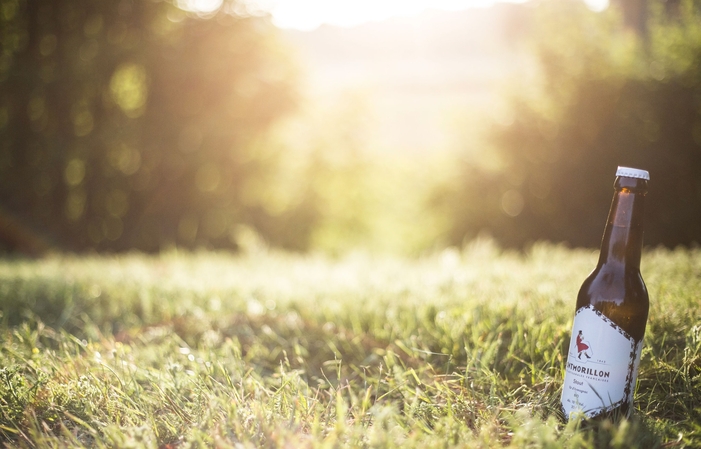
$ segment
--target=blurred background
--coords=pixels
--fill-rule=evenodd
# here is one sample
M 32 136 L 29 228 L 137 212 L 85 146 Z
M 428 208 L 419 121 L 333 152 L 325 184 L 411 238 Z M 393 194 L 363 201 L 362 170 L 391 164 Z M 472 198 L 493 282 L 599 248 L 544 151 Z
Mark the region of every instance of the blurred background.
M 646 216 L 646 245 L 673 247 L 701 242 L 701 0 L 536 0 L 513 3 L 484 0 L 401 1 L 383 0 L 0 0 L 0 252 L 38 255 L 48 251 L 103 252 L 135 251 L 154 252 L 172 248 L 250 250 L 261 246 L 336 254 L 359 248 L 409 256 L 489 235 L 506 248 L 519 248 L 544 240 L 586 247 L 598 247 L 611 199 L 616 166 L 627 165 L 651 171 Z

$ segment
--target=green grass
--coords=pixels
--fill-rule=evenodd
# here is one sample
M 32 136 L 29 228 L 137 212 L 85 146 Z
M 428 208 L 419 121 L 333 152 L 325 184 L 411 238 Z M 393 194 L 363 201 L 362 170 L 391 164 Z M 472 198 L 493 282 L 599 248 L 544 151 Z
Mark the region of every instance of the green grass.
M 78 257 L 56 256 L 34 261 L 7 259 L 0 261 L 0 339 L 0 442 L 9 447 L 164 447 L 279 448 L 364 447 L 370 448 L 525 447 L 701 447 L 701 250 L 652 251 L 644 254 L 643 267 L 651 298 L 651 309 L 640 370 L 635 412 L 629 421 L 563 424 L 557 410 L 576 291 L 596 261 L 597 253 L 540 244 L 525 254 L 502 252 L 489 242 L 476 242 L 460 252 L 449 250 L 413 260 L 353 254 L 335 259 L 264 252 L 245 255 L 167 253 L 160 256 Z

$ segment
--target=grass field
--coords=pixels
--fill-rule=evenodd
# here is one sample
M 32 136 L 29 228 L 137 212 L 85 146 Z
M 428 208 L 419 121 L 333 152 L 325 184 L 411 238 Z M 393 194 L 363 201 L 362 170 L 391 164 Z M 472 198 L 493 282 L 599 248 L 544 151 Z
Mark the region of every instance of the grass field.
M 701 447 L 701 254 L 700 250 L 650 251 L 643 256 L 643 274 L 650 290 L 651 307 L 636 396 L 636 410 L 630 421 L 562 424 L 557 409 L 576 291 L 596 261 L 597 253 L 539 244 L 524 254 L 502 252 L 486 240 L 459 251 L 448 250 L 414 260 L 354 254 L 335 259 L 264 252 L 239 256 L 213 253 L 79 257 L 56 256 L 38 260 L 0 259 L 1 336 L 0 357 L 0 442 L 9 447 L 149 447 L 294 448 L 375 447 L 380 448 L 515 447 Z

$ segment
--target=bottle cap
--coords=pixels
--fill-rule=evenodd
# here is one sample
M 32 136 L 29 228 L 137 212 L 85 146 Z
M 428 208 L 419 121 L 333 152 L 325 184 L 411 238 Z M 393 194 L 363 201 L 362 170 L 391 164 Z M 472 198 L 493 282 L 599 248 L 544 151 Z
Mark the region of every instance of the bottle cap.
M 638 178 L 646 180 L 649 180 L 650 178 L 648 171 L 640 169 L 625 167 L 619 166 L 616 173 L 616 176 L 620 176 L 634 178 Z

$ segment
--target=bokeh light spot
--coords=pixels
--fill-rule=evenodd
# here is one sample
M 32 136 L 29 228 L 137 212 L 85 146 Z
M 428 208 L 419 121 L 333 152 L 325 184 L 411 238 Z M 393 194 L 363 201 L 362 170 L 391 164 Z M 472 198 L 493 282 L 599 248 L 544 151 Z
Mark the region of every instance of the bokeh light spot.
M 524 207 L 524 200 L 522 195 L 518 190 L 512 189 L 505 192 L 502 196 L 501 204 L 504 212 L 511 217 L 515 217 L 519 215 L 522 211 Z
M 122 235 L 123 231 L 123 225 L 122 221 L 118 218 L 114 217 L 107 217 L 103 222 L 102 227 L 103 235 L 109 240 L 114 241 L 118 239 Z
M 74 127 L 74 134 L 79 137 L 85 136 L 91 133 L 94 127 L 94 118 L 91 112 L 83 106 L 79 105 L 73 108 L 72 115 L 72 119 Z
M 649 65 L 649 70 L 650 76 L 659 81 L 664 80 L 666 76 L 665 69 L 664 65 L 658 61 L 652 61 Z
M 102 14 L 95 14 L 88 19 L 85 23 L 83 29 L 86 36 L 95 36 L 99 34 L 103 29 L 104 21 Z
M 131 175 L 137 172 L 141 165 L 141 155 L 139 151 L 124 144 L 121 144 L 111 150 L 109 155 L 110 165 L 121 172 L 126 175 Z
M 5 20 L 9 22 L 15 15 L 17 11 L 18 7 L 17 3 L 12 1 L 7 2 L 3 2 L 0 7 L 0 13 L 4 16 Z
M 108 195 L 106 203 L 106 207 L 109 214 L 116 218 L 120 218 L 124 216 L 128 210 L 129 206 L 128 196 L 127 193 L 119 189 L 115 189 Z
M 75 186 L 79 185 L 83 181 L 85 174 L 85 162 L 77 158 L 75 158 L 70 160 L 66 166 L 64 173 L 64 178 L 67 185 L 71 186 Z
M 147 74 L 145 68 L 141 65 L 130 63 L 120 65 L 112 76 L 110 83 L 110 90 L 112 98 L 116 103 L 128 117 L 135 118 L 143 114 L 148 94 L 147 79 Z
M 49 34 L 44 36 L 40 42 L 39 46 L 40 52 L 42 56 L 47 56 L 51 54 L 56 49 L 57 45 L 57 38 L 54 34 Z
M 77 221 L 83 215 L 87 196 L 84 190 L 80 189 L 75 189 L 70 192 L 66 201 L 65 208 L 65 213 L 68 220 L 73 221 Z

